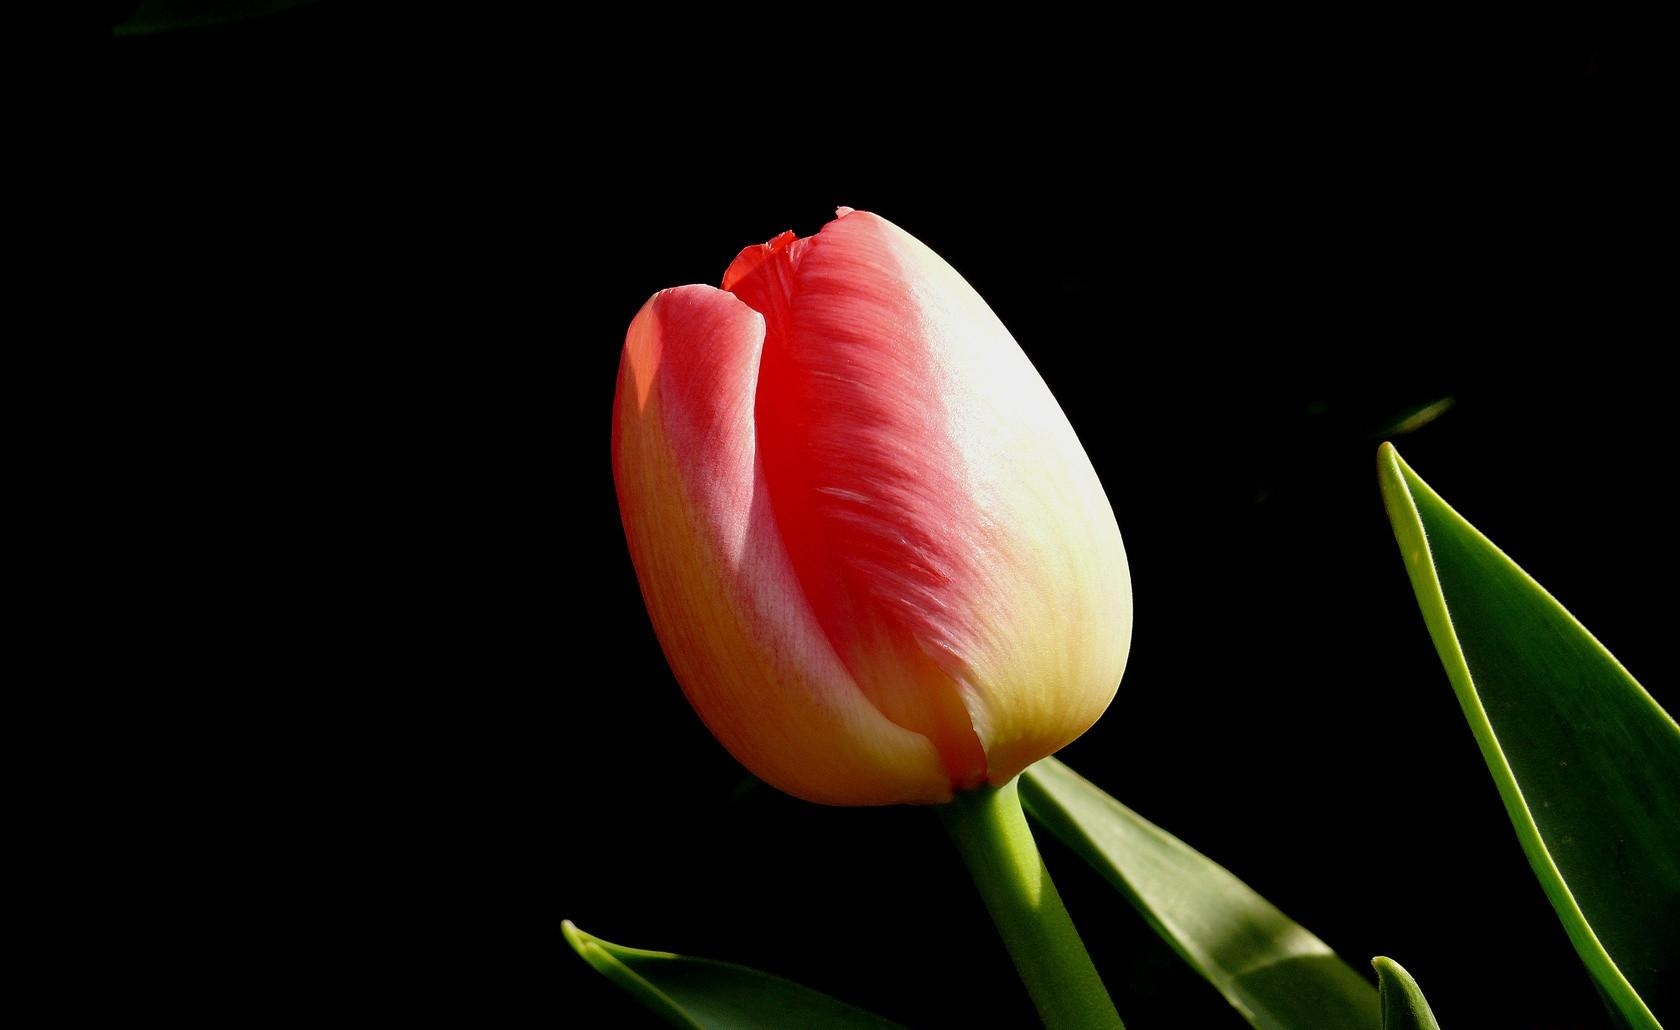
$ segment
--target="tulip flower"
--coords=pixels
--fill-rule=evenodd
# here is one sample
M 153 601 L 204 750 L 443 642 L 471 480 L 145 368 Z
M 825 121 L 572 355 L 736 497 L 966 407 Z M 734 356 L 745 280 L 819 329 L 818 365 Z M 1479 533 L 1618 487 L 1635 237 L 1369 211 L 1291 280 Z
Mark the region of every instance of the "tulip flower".
M 940 257 L 885 218 L 845 209 L 809 239 L 787 234 L 740 252 L 717 289 L 695 284 L 659 292 L 635 316 L 623 348 L 614 412 L 613 466 L 626 536 L 653 626 L 686 697 L 713 733 L 742 764 L 769 783 L 797 797 L 832 804 L 937 803 L 982 784 L 1000 785 L 1085 732 L 1112 700 L 1130 647 L 1131 599 L 1126 557 L 1111 506 L 1069 422 L 1013 338 L 977 293 Z
M 705 724 L 739 761 L 769 783 L 804 799 L 835 804 L 942 803 L 940 811 L 1047 1026 L 1060 1030 L 1113 1029 L 1122 1025 L 1039 857 L 1018 801 L 1016 774 L 1082 734 L 1109 705 L 1125 665 L 1132 623 L 1129 573 L 1118 527 L 1104 492 L 1067 419 L 1010 334 L 974 290 L 933 252 L 885 219 L 845 208 L 814 238 L 786 234 L 740 252 L 717 288 L 690 285 L 657 293 L 634 319 L 624 344 L 614 409 L 613 466 L 626 535 L 653 625 L 677 678 Z

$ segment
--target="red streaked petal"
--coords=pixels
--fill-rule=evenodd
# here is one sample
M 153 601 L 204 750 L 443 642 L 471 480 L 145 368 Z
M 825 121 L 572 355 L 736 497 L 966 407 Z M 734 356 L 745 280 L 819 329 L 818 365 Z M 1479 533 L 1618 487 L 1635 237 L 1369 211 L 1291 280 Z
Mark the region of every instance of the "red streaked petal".
M 1084 732 L 1108 706 L 1125 666 L 1131 627 L 1130 577 L 1120 533 L 1105 493 L 1072 427 L 1036 370 L 980 295 L 943 259 L 890 222 L 859 212 L 842 218 L 833 228 L 862 224 L 873 232 L 868 251 L 889 255 L 915 304 L 917 335 L 929 374 L 928 391 L 939 398 L 960 499 L 943 534 L 964 575 L 934 593 L 943 606 L 929 609 L 950 657 L 940 665 L 958 678 L 963 700 L 986 752 L 988 779 L 999 785 Z M 800 269 L 800 290 L 814 259 L 808 257 Z
M 961 601 L 976 580 L 987 537 L 983 514 L 972 505 L 942 388 L 945 373 L 927 343 L 915 278 L 895 262 L 891 225 L 866 214 L 850 213 L 827 225 L 819 236 L 795 243 L 782 236 L 734 267 L 726 283 L 766 317 L 766 338 L 755 403 L 759 446 L 777 525 L 801 585 L 824 631 L 859 686 L 889 719 L 933 740 L 955 785 L 972 787 L 987 778 L 986 757 L 965 701 L 961 660 L 975 630 Z
M 638 314 L 626 338 L 614 411 L 613 466 L 627 538 L 654 628 L 679 681 L 703 721 L 740 762 L 773 785 L 811 801 L 852 804 L 945 800 L 951 794 L 948 781 L 929 740 L 886 719 L 859 690 L 815 620 L 788 558 L 768 503 L 754 420 L 754 397 L 764 333 L 764 318 L 730 293 L 693 285 L 657 294 Z

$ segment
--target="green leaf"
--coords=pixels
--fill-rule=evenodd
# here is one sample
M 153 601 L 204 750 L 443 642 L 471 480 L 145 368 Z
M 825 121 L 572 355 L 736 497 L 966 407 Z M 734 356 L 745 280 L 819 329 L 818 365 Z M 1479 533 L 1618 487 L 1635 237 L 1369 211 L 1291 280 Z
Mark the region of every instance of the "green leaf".
M 654 1013 L 683 1030 L 782 1030 L 788 1026 L 816 1030 L 889 1030 L 899 1025 L 784 979 L 733 964 L 619 946 L 585 933 L 568 920 L 561 924 L 564 937 L 584 960 Z
M 1652 1030 L 1660 1025 L 1642 997 L 1655 998 L 1659 983 L 1679 976 L 1680 940 L 1680 728 L 1601 644 L 1540 586 L 1449 506 L 1385 444 L 1378 455 L 1384 501 L 1428 628 L 1530 864 L 1601 992 L 1631 1027 Z M 1565 488 L 1555 482 L 1536 485 L 1542 504 L 1545 490 Z
M 1388 958 L 1379 956 L 1371 962 L 1378 975 L 1382 1010 L 1382 1030 L 1439 1030 L 1439 1026 L 1421 990 L 1414 979 L 1402 966 Z
M 1254 1026 L 1266 1030 L 1353 1030 L 1379 1027 L 1378 993 L 1366 979 L 1336 956 L 1326 945 L 1220 866 L 1119 803 L 1059 761 L 1049 757 L 1024 772 L 1020 793 L 1029 814 L 1104 875 L 1140 912 L 1151 926 Z
M 265 15 L 309 3 L 314 0 L 141 0 L 131 16 L 116 26 L 116 35 L 139 35 L 171 30 L 215 25 Z

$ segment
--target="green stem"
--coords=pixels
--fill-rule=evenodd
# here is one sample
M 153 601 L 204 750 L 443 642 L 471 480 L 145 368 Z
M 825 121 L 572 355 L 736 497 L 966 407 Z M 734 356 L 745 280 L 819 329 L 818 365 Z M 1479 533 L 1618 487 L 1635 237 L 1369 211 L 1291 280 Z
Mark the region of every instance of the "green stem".
M 1123 1030 L 1123 1025 L 1041 859 L 1019 802 L 1017 778 L 1001 788 L 986 787 L 961 793 L 938 810 L 974 881 L 1047 1030 Z

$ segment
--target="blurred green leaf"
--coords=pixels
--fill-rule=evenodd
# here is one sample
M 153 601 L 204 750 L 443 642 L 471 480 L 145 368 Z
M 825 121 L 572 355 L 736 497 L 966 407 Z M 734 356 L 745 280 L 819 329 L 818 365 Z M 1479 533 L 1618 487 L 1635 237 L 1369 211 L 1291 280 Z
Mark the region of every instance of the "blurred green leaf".
M 1151 926 L 1253 1026 L 1267 1030 L 1354 1030 L 1380 1027 L 1377 990 L 1322 942 L 1220 866 L 1119 803 L 1058 760 L 1049 757 L 1023 773 L 1020 793 L 1028 813 L 1105 876 L 1140 912 Z
M 1417 431 L 1438 419 L 1454 406 L 1455 398 L 1449 395 L 1425 404 L 1414 406 L 1396 416 L 1386 424 L 1377 438 L 1404 435 Z
M 564 937 L 584 960 L 647 1008 L 683 1030 L 782 1030 L 791 1026 L 816 1030 L 891 1030 L 899 1025 L 784 979 L 737 965 L 615 945 L 582 931 L 568 920 L 561 925 Z
M 1530 863 L 1600 991 L 1632 1027 L 1653 1030 L 1660 1025 L 1642 997 L 1654 998 L 1659 984 L 1680 974 L 1675 965 L 1680 955 L 1680 728 L 1596 639 L 1527 574 L 1453 510 L 1385 444 L 1378 455 L 1384 500 L 1427 626 Z M 1537 484 L 1538 502 L 1563 483 Z
M 1371 962 L 1378 975 L 1382 1010 L 1382 1030 L 1439 1030 L 1439 1026 L 1423 994 L 1415 981 L 1405 969 L 1391 959 L 1380 956 Z
M 114 31 L 119 35 L 139 35 L 171 30 L 209 26 L 256 17 L 311 3 L 316 0 L 142 0 L 128 18 L 116 26 Z

